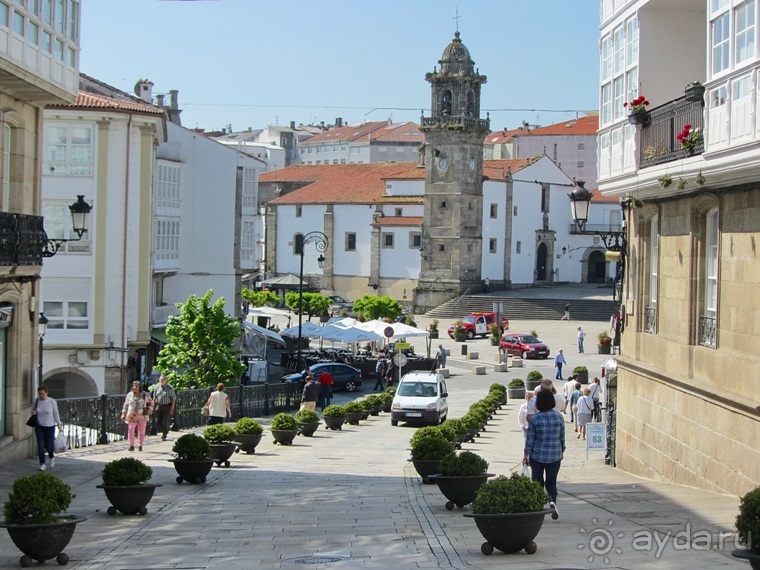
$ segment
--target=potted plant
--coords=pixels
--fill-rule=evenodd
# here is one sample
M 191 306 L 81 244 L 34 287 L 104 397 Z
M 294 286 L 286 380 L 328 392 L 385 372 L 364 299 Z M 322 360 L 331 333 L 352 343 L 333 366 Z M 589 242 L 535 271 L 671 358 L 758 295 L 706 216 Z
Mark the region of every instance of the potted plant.
M 273 417 L 270 426 L 271 432 L 273 436 L 275 444 L 288 445 L 292 445 L 298 431 L 298 422 L 293 415 L 282 412 Z
M 439 337 L 439 329 L 438 331 L 439 320 L 437 319 L 433 319 L 430 324 L 428 329 L 430 334 L 429 337 L 431 339 L 438 339 Z
M 623 106 L 627 108 L 629 113 L 628 117 L 629 123 L 646 126 L 649 122 L 649 115 L 647 108 L 650 102 L 642 95 L 629 102 L 624 102 Z
M 346 412 L 344 406 L 332 404 L 332 405 L 326 407 L 323 411 L 323 417 L 326 429 L 337 430 L 342 430 L 342 426 L 345 422 Z
M 412 462 L 418 474 L 421 476 L 423 483 L 431 483 L 429 476 L 440 472 L 440 461 L 445 457 L 452 454 L 454 452 L 451 444 L 439 430 L 423 433 L 423 436 L 415 437 L 410 441 L 412 458 L 407 461 Z
M 598 340 L 598 354 L 611 354 L 612 343 L 612 339 L 609 335 L 606 330 L 602 330 L 597 336 Z
M 526 390 L 533 391 L 537 387 L 538 387 L 543 379 L 543 373 L 537 370 L 533 370 L 528 373 L 526 380 Z
M 740 544 L 745 545 L 746 549 L 735 549 L 731 552 L 734 557 L 747 560 L 753 570 L 760 570 L 760 488 L 759 486 L 742 497 L 740 501 L 739 512 L 735 524 Z
M 460 418 L 447 418 L 442 425 L 448 426 L 454 431 L 456 439 L 455 440 L 457 448 L 461 448 L 461 444 L 466 440 L 468 435 L 467 430 L 467 426 L 465 422 Z
M 262 439 L 263 428 L 257 420 L 251 418 L 243 417 L 236 422 L 234 427 L 236 434 L 234 439 L 238 444 L 239 448 L 246 453 L 251 454 L 255 453 L 255 449 Z
M 466 342 L 466 330 L 463 324 L 463 320 L 457 320 L 454 324 L 454 340 L 457 342 Z
M 501 336 L 501 331 L 500 327 L 498 323 L 492 323 L 489 325 L 490 341 L 491 346 L 498 346 L 500 342 Z
M 684 91 L 684 96 L 687 101 L 696 102 L 700 102 L 704 103 L 703 97 L 705 92 L 705 88 L 700 81 L 695 80 L 686 85 Z
M 704 140 L 702 129 L 692 127 L 692 125 L 687 123 L 684 126 L 682 130 L 676 137 L 680 144 L 682 149 L 689 155 L 693 154 L 703 146 Z
M 216 424 L 208 427 L 203 431 L 203 437 L 209 442 L 209 451 L 208 456 L 216 462 L 217 466 L 223 465 L 228 468 L 230 464 L 229 459 L 238 449 L 237 445 L 234 441 L 236 433 L 234 427 L 224 424 Z
M 156 488 L 162 486 L 158 484 L 147 484 L 152 475 L 152 469 L 141 461 L 130 457 L 124 457 L 107 463 L 102 472 L 102 484 L 96 487 L 103 489 L 111 505 L 107 510 L 109 515 L 114 515 L 117 510 L 126 515 L 138 514 L 143 515 L 147 514 L 147 505 L 153 497 Z
M 363 408 L 362 404 L 356 401 L 351 401 L 344 406 L 345 410 L 345 414 L 346 422 L 352 425 L 359 425 L 359 421 L 362 419 L 363 413 Z
M 178 474 L 177 483 L 182 483 L 183 480 L 193 484 L 205 483 L 207 476 L 211 470 L 214 462 L 208 457 L 209 453 L 209 444 L 206 439 L 196 434 L 188 433 L 177 439 L 172 448 L 172 453 L 176 456 L 168 461 L 172 461 Z
M 499 402 L 500 406 L 506 404 L 508 400 L 507 396 L 508 388 L 504 384 L 498 383 L 493 383 L 489 388 L 489 394 L 496 394 L 499 398 Z
M 576 381 L 581 384 L 588 384 L 588 370 L 586 366 L 579 365 L 581 366 L 577 366 L 573 369 L 573 373 L 576 377 Z
M 515 378 L 509 382 L 507 389 L 509 398 L 514 400 L 515 399 L 521 399 L 525 397 L 526 389 L 525 384 L 521 378 Z
M 312 437 L 320 424 L 319 420 L 319 416 L 316 411 L 309 409 L 302 409 L 295 413 L 295 418 L 298 423 L 298 435 L 302 435 L 306 437 Z
M 429 476 L 437 483 L 439 489 L 448 500 L 444 507 L 448 510 L 453 510 L 455 506 L 461 508 L 475 501 L 477 491 L 493 474 L 487 473 L 489 463 L 477 454 L 467 451 L 458 454 L 454 453 L 442 459 L 440 463 L 440 473 Z
M 394 396 L 394 393 L 389 392 L 387 388 L 386 391 L 382 392 L 376 396 L 381 400 L 381 411 L 386 413 L 390 413 L 392 408 L 392 404 Z
M 371 412 L 374 408 L 374 404 L 366 398 L 362 398 L 364 399 L 357 400 L 362 409 L 362 413 L 361 420 L 367 420 Z
M 370 415 L 375 416 L 379 415 L 382 410 L 383 406 L 383 400 L 380 395 L 374 394 L 366 396 L 365 400 L 367 404 L 372 406 L 370 410 Z
M 479 432 L 481 428 L 481 422 L 480 418 L 476 415 L 470 412 L 469 412 L 461 417 L 461 419 L 465 424 L 467 428 L 468 437 L 465 441 L 472 440 L 474 437 L 479 436 Z
M 22 477 L 14 481 L 11 491 L 4 505 L 4 521 L 0 526 L 6 528 L 13 542 L 24 554 L 20 560 L 20 564 L 25 567 L 31 566 L 34 560 L 41 562 L 55 558 L 60 565 L 65 565 L 70 558 L 63 551 L 70 541 L 78 523 L 85 521 L 88 517 L 76 515 L 57 515 L 69 507 L 73 497 L 70 486 L 54 475 L 41 472 L 33 475 Z
M 486 540 L 481 546 L 481 553 L 488 555 L 496 548 L 506 553 L 515 553 L 523 549 L 529 554 L 535 553 L 537 549 L 534 539 L 539 532 L 546 514 L 552 514 L 554 519 L 557 511 L 544 509 L 544 505 L 551 499 L 539 483 L 521 475 L 514 473 L 510 478 L 502 475 L 481 485 L 472 506 L 472 513 L 467 513 L 463 516 L 474 518 L 478 529 Z

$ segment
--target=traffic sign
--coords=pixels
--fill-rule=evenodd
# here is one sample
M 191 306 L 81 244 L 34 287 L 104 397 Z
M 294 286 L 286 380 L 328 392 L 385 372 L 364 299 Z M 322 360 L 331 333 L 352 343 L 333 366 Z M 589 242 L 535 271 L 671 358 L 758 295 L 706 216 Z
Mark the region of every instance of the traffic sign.
M 386 338 L 390 338 L 394 336 L 395 332 L 392 326 L 389 326 L 384 329 L 384 335 Z
M 408 360 L 406 356 L 402 353 L 399 353 L 394 356 L 393 361 L 396 366 L 400 368 L 406 365 Z
M 411 344 L 407 342 L 396 342 L 395 344 L 394 342 L 394 347 L 399 350 L 407 350 L 411 348 Z

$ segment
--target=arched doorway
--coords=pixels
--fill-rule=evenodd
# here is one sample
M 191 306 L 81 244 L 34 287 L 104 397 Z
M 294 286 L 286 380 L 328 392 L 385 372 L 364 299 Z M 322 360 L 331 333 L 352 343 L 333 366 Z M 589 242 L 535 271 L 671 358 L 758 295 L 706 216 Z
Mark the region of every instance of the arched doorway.
M 587 279 L 587 283 L 597 283 L 604 284 L 606 281 L 606 273 L 607 263 L 603 252 L 597 250 L 590 253 L 588 258 Z
M 536 281 L 547 281 L 547 249 L 546 244 L 540 242 L 537 249 L 536 258 Z
M 49 394 L 53 399 L 99 396 L 96 384 L 91 378 L 83 376 L 79 373 L 64 369 L 60 369 L 44 376 L 44 383 L 49 389 Z

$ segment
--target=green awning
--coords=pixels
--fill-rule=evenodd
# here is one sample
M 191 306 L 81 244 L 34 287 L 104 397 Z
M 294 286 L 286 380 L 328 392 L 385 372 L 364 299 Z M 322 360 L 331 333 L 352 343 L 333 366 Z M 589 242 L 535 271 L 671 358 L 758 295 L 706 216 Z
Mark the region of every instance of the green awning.
M 169 341 L 165 329 L 152 329 L 151 333 L 151 337 L 156 340 L 166 345 Z

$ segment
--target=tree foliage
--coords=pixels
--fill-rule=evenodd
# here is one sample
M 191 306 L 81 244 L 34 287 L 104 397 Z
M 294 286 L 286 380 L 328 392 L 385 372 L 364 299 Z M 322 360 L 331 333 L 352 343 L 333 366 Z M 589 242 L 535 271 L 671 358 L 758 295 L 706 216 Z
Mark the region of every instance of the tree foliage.
M 403 307 L 397 302 L 389 297 L 380 297 L 369 295 L 365 295 L 355 301 L 353 307 L 354 312 L 367 320 L 380 319 L 388 319 L 395 320 L 402 314 Z
M 330 298 L 320 293 L 310 292 L 304 292 L 302 296 L 303 300 L 303 313 L 308 314 L 308 321 L 314 315 L 319 315 L 327 311 L 332 303 Z M 298 291 L 286 293 L 286 304 L 292 311 L 300 311 L 299 300 L 299 295 Z
M 240 295 L 254 307 L 276 307 L 279 303 L 280 299 L 277 294 L 271 291 L 256 291 L 251 289 L 243 288 Z
M 213 293 L 210 289 L 203 297 L 190 296 L 186 302 L 176 304 L 180 311 L 180 315 L 170 317 L 166 329 L 168 342 L 161 350 L 157 363 L 157 367 L 175 388 L 196 388 L 214 386 L 220 382 L 226 385 L 237 385 L 241 376 L 245 370 L 245 365 L 238 359 L 240 352 L 234 348 L 236 339 L 241 336 L 241 326 L 237 319 L 223 310 L 226 303 L 223 297 L 210 304 Z

